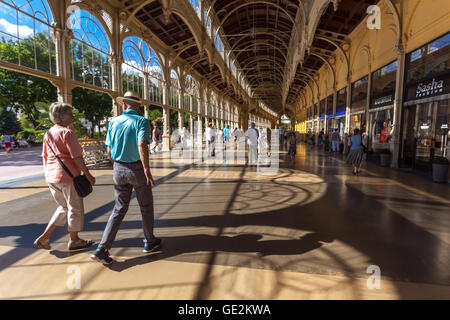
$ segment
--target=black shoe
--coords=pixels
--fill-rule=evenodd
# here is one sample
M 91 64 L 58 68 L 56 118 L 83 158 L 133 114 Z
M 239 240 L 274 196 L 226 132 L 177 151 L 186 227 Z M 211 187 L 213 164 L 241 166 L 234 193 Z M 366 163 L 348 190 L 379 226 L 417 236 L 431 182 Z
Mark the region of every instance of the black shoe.
M 113 261 L 113 259 L 109 256 L 109 252 L 103 248 L 101 247 L 100 247 L 95 250 L 95 252 L 91 255 L 91 259 L 98 261 L 105 265 L 110 265 Z
M 161 239 L 157 238 L 155 238 L 155 240 L 151 243 L 145 242 L 144 247 L 144 248 L 143 252 L 148 253 L 156 251 L 161 248 Z

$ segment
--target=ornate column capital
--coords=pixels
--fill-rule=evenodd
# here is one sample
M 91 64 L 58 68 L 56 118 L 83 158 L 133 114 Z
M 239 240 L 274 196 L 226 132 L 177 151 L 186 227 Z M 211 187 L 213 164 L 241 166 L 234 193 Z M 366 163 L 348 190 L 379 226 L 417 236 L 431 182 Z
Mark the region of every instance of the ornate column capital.
M 396 43 L 394 47 L 394 49 L 397 53 L 397 54 L 401 55 L 405 54 L 405 47 L 403 43 Z

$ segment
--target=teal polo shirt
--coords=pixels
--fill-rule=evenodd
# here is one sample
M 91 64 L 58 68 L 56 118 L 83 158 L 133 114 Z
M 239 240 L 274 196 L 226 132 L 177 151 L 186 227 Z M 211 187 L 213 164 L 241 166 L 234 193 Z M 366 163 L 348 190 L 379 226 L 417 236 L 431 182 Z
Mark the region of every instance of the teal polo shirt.
M 134 110 L 125 110 L 122 115 L 113 119 L 109 126 L 105 144 L 111 148 L 111 157 L 114 161 L 127 162 L 127 163 L 139 161 L 140 159 L 138 144 L 139 141 L 145 141 L 150 144 L 149 138 L 150 128 L 149 121 L 145 118 L 141 116 Z

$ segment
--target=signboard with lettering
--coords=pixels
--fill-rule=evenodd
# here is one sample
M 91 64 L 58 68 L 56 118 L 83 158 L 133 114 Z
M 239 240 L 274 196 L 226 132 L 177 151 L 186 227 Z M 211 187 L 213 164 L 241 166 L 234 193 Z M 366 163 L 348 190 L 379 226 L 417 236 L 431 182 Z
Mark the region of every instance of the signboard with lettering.
M 441 95 L 446 94 L 450 92 L 450 74 L 442 76 L 420 81 L 417 83 L 408 86 L 407 90 L 406 101 L 413 100 L 422 99 Z
M 389 105 L 392 105 L 394 102 L 394 93 L 387 95 L 375 98 L 376 97 L 372 97 L 372 99 L 370 107 L 373 108 L 377 108 Z

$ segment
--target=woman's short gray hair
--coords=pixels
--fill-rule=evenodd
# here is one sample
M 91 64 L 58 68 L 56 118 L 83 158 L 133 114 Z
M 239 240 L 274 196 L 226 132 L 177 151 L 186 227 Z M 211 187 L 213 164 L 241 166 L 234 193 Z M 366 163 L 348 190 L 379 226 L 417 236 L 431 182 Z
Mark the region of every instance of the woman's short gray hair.
M 62 102 L 55 102 L 53 103 L 52 103 L 49 109 L 50 120 L 54 123 L 57 124 L 61 124 L 64 120 L 68 112 L 73 110 L 73 107 L 69 104 Z

